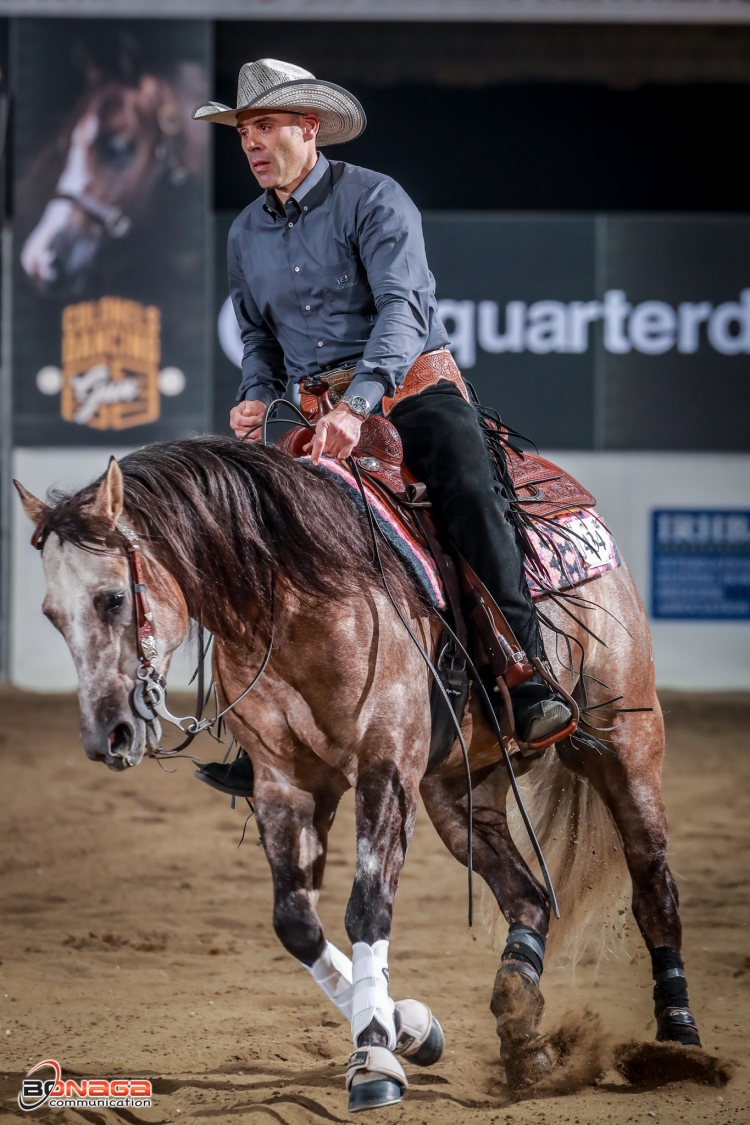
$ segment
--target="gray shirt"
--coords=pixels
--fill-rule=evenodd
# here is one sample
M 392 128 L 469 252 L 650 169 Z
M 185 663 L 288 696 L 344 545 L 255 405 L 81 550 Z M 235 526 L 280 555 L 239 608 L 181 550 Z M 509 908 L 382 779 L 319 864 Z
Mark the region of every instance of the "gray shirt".
M 296 382 L 343 365 L 356 365 L 350 392 L 364 396 L 373 408 L 385 393 L 392 395 L 419 354 L 447 345 L 448 337 L 437 310 L 434 279 L 427 266 L 420 213 L 403 189 L 387 176 L 338 161 L 330 161 L 320 153 L 316 165 L 282 208 L 271 190 L 248 206 L 232 224 L 228 242 L 229 287 L 243 342 L 242 378 L 237 398 L 268 402 L 283 395 L 290 377 Z

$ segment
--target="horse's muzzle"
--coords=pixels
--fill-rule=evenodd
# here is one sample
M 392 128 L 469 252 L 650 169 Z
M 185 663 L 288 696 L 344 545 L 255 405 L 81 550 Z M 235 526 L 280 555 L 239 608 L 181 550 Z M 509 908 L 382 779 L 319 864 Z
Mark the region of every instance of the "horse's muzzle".
M 146 735 L 145 723 L 137 717 L 129 717 L 121 719 L 107 731 L 102 731 L 98 737 L 88 736 L 82 732 L 82 738 L 86 755 L 90 760 L 104 762 L 110 770 L 120 772 L 139 764 L 144 754 Z

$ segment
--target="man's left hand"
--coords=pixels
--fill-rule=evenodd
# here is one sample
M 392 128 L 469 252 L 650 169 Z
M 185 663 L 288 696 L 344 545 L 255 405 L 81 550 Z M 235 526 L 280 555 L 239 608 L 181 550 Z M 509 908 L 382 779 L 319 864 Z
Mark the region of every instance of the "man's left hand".
M 363 418 L 351 411 L 346 404 L 339 404 L 333 411 L 319 419 L 316 425 L 313 439 L 304 448 L 305 453 L 312 451 L 311 459 L 313 465 L 317 465 L 324 454 L 343 460 L 350 456 L 359 441 Z

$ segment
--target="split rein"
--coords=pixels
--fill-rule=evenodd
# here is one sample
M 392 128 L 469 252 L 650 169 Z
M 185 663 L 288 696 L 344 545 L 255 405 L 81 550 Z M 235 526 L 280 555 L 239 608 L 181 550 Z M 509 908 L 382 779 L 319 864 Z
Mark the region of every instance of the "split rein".
M 174 725 L 188 737 L 176 747 L 167 751 L 159 746 L 148 755 L 157 759 L 176 757 L 203 731 L 208 731 L 239 704 L 255 686 L 265 672 L 273 650 L 274 630 L 275 586 L 272 578 L 271 591 L 271 622 L 266 650 L 261 665 L 250 683 L 234 701 L 211 718 L 201 718 L 204 705 L 204 663 L 208 645 L 204 649 L 202 629 L 198 638 L 199 660 L 196 672 L 198 679 L 195 716 L 177 717 L 169 711 L 166 701 L 166 681 L 152 663 L 159 656 L 153 628 L 153 617 L 143 577 L 140 545 L 137 534 L 125 524 L 117 524 L 117 530 L 124 536 L 132 591 L 136 632 L 136 651 L 138 659 L 137 682 L 132 694 L 131 706 L 136 716 L 152 724 L 158 717 Z

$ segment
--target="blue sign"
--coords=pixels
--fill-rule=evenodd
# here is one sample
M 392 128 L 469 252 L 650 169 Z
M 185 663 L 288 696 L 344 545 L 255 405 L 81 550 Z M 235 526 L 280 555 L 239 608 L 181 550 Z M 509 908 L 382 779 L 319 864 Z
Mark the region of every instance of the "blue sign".
M 657 510 L 652 513 L 652 617 L 656 619 L 687 620 L 750 620 L 750 510 Z

